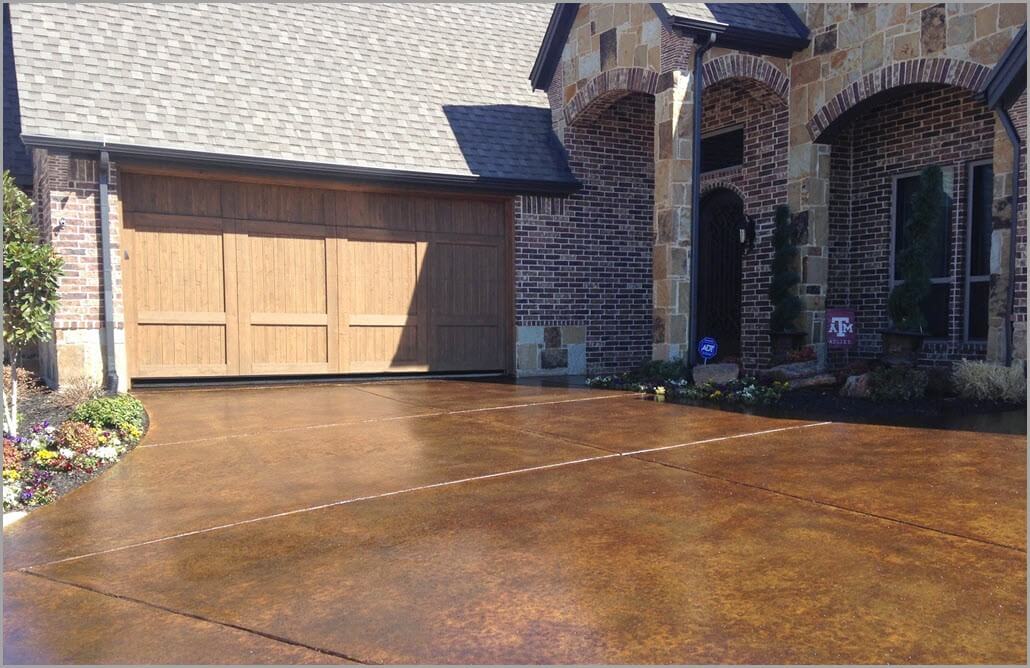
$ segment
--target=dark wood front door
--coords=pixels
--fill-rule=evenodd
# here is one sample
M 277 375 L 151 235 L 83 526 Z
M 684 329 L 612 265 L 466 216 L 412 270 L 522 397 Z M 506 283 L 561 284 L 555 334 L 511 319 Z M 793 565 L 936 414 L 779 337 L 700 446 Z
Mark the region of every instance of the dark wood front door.
M 719 345 L 719 360 L 740 355 L 741 316 L 741 279 L 743 244 L 739 238 L 744 220 L 743 203 L 738 195 L 727 189 L 716 189 L 701 199 L 698 281 L 698 319 L 697 338 L 714 337 Z

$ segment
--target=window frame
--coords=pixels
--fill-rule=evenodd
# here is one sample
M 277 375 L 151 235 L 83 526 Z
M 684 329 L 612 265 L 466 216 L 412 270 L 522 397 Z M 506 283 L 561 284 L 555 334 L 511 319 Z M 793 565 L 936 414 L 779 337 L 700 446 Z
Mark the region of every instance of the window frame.
M 990 282 L 991 274 L 973 276 L 971 272 L 972 256 L 971 258 L 972 242 L 973 208 L 973 191 L 975 171 L 977 167 L 988 166 L 993 167 L 993 158 L 972 161 L 968 164 L 966 177 L 967 181 L 965 235 L 965 262 L 963 279 L 964 283 L 963 325 L 962 329 L 963 343 L 986 343 L 988 338 L 970 338 L 969 334 L 970 320 L 970 295 L 972 283 Z M 993 212 L 993 191 L 992 193 L 992 214 Z
M 739 131 L 742 131 L 742 144 L 741 159 L 739 163 L 707 171 L 700 171 L 700 175 L 704 176 L 742 168 L 744 164 L 744 155 L 746 147 L 747 133 L 745 124 L 741 123 L 721 127 L 717 129 L 701 133 L 701 139 L 702 143 L 707 139 L 721 135 Z
M 888 299 L 891 291 L 900 281 L 895 278 L 898 195 L 898 182 L 903 179 L 920 176 L 924 168 L 897 173 L 891 176 L 890 221 L 890 238 L 888 262 Z M 954 266 L 954 233 L 955 174 L 956 170 L 954 165 L 942 165 L 942 185 L 945 193 L 951 201 L 948 214 L 948 237 L 949 241 L 948 266 L 948 275 L 943 277 L 934 277 L 930 279 L 932 285 L 946 285 L 953 286 L 955 278 L 953 274 Z M 927 336 L 926 341 L 948 341 L 952 339 L 950 322 L 951 310 L 951 288 L 948 292 L 949 311 L 948 316 L 948 332 L 943 336 Z

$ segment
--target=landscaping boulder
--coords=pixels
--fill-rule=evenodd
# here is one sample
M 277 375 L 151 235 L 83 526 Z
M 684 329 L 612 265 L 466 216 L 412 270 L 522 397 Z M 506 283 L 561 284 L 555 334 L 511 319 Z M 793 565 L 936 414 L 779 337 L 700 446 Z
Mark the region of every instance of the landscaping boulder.
M 796 379 L 788 381 L 790 390 L 800 389 L 809 387 L 826 386 L 831 386 L 836 384 L 837 380 L 835 374 L 825 373 Z
M 817 375 L 820 371 L 820 365 L 818 360 L 808 360 L 810 361 L 784 364 L 776 366 L 764 371 L 760 375 L 761 379 L 767 381 L 773 381 L 788 382 L 803 378 Z
M 725 384 L 737 379 L 739 377 L 740 369 L 738 365 L 734 363 L 718 363 L 714 364 L 704 364 L 693 367 L 693 375 L 694 383 L 700 385 L 706 383 L 721 384 Z
M 861 398 L 870 398 L 870 393 L 869 373 L 864 374 L 848 376 L 839 394 L 844 397 Z

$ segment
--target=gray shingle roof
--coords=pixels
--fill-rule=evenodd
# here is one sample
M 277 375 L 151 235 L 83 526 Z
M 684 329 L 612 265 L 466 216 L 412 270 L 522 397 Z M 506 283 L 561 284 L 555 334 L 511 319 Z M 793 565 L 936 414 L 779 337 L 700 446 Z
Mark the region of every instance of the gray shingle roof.
M 784 10 L 794 11 L 775 3 L 739 2 L 737 3 L 663 3 L 667 11 L 673 16 L 708 22 L 717 22 L 740 28 L 791 37 L 804 37 L 796 24 L 789 19 Z
M 547 24 L 551 6 L 538 4 L 17 4 L 11 5 L 14 47 L 18 73 L 23 134 L 342 165 L 500 179 L 567 181 L 572 179 L 552 132 L 546 95 L 531 90 L 525 79 Z

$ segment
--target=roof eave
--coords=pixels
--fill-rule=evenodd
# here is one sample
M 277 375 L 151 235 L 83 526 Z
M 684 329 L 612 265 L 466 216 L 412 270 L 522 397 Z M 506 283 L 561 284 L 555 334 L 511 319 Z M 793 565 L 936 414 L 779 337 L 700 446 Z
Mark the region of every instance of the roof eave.
M 671 17 L 671 24 L 680 31 L 693 35 L 704 35 L 715 33 L 717 37 L 716 45 L 752 54 L 788 58 L 798 51 L 807 47 L 810 41 L 808 37 L 791 37 L 733 26 L 721 23 L 714 23 L 679 17 Z
M 437 173 L 342 165 L 164 147 L 114 143 L 104 141 L 35 135 L 22 135 L 22 140 L 27 147 L 65 150 L 77 152 L 106 150 L 113 159 L 125 161 L 170 163 L 220 169 L 238 169 L 275 175 L 295 175 L 328 178 L 347 183 L 454 191 L 468 191 L 507 195 L 566 195 L 577 191 L 583 186 L 576 180 L 552 180 L 491 177 Z
M 988 107 L 992 109 L 1009 107 L 1026 90 L 1027 78 L 1027 27 L 1025 23 L 1014 37 L 1000 59 L 992 69 L 983 89 L 983 98 Z
M 529 77 L 533 90 L 545 90 L 549 88 L 577 12 L 579 4 L 573 3 L 557 3 L 554 8 L 548 26 Z

